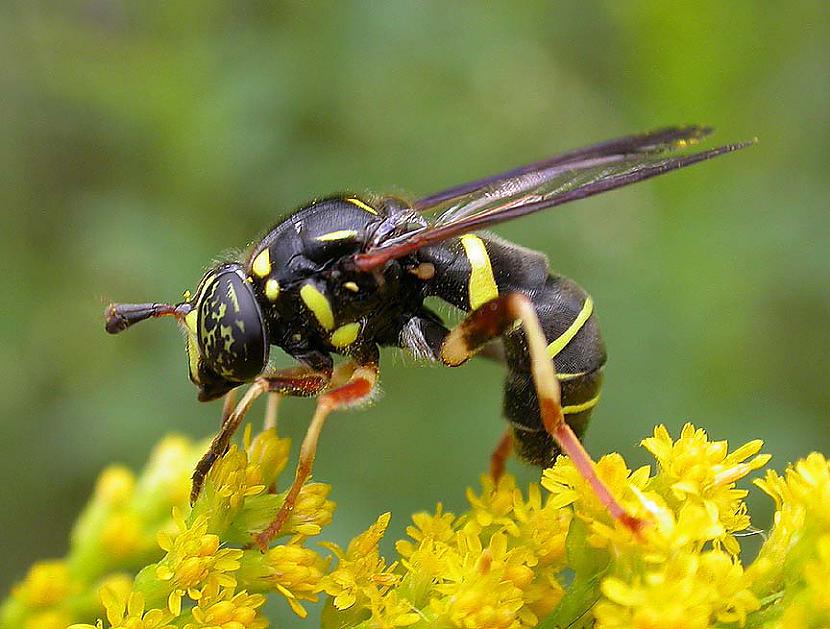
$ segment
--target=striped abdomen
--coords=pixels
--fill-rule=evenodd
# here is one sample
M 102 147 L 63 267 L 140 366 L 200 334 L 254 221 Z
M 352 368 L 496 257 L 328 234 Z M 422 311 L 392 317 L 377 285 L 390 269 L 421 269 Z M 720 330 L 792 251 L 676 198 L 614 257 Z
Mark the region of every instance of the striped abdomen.
M 549 273 L 547 259 L 541 254 L 488 235 L 467 235 L 439 247 L 429 248 L 419 253 L 420 258 L 434 263 L 436 275 L 431 284 L 433 294 L 465 311 L 471 311 L 497 296 L 513 292 L 525 294 L 533 303 L 548 342 L 548 355 L 553 360 L 562 391 L 562 406 L 568 423 L 580 437 L 598 400 L 606 356 L 590 297 L 577 285 L 569 279 Z M 523 331 L 517 327 L 502 337 L 507 371 L 503 412 L 513 428 L 517 453 L 530 462 L 546 466 L 558 452 L 558 448 L 542 426 Z

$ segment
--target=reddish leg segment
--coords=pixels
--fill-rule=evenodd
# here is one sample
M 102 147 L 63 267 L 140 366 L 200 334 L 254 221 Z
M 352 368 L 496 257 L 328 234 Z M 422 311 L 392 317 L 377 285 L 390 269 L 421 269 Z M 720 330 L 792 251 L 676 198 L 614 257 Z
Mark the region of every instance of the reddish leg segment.
M 269 376 L 262 376 L 256 379 L 233 409 L 227 416 L 223 415 L 223 422 L 219 432 L 214 438 L 208 450 L 198 463 L 193 474 L 190 500 L 192 505 L 198 497 L 207 474 L 217 459 L 227 451 L 231 438 L 243 420 L 254 401 L 264 393 L 269 392 L 282 395 L 307 397 L 315 395 L 324 389 L 330 380 L 331 375 L 302 368 L 284 370 Z M 228 409 L 228 397 L 224 408 Z
M 505 472 L 506 462 L 512 451 L 513 447 L 513 439 L 511 430 L 508 428 L 500 439 L 496 447 L 491 456 L 490 473 L 494 480 L 498 481 Z
M 644 523 L 626 512 L 596 474 L 594 463 L 570 427 L 565 421 L 560 402 L 560 387 L 555 375 L 553 362 L 547 355 L 547 342 L 532 303 L 527 297 L 519 293 L 510 293 L 498 297 L 484 304 L 472 312 L 465 320 L 446 337 L 441 349 L 441 359 L 446 365 L 457 366 L 466 361 L 488 342 L 508 331 L 519 320 L 524 328 L 533 379 L 537 392 L 542 423 L 545 429 L 556 441 L 564 453 L 568 455 L 582 476 L 588 481 L 598 498 L 606 507 L 613 517 L 635 532 L 639 531 Z M 502 465 L 496 472 L 503 473 L 503 462 L 499 463 L 494 453 L 493 466 Z
M 327 417 L 332 411 L 362 402 L 369 398 L 374 388 L 377 378 L 377 365 L 355 366 L 351 364 L 341 369 L 336 370 L 332 381 L 336 383 L 345 379 L 345 383 L 326 392 L 319 397 L 316 410 L 302 443 L 294 481 L 287 494 L 284 502 L 272 523 L 256 539 L 256 545 L 264 552 L 270 540 L 278 534 L 290 516 L 302 487 L 311 474 L 320 433 Z

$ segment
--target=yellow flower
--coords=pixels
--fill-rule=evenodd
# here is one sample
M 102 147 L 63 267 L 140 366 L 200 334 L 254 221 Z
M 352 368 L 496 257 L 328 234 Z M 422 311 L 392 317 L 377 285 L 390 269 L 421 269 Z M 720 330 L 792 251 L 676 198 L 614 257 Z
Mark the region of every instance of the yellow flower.
M 123 466 L 114 465 L 105 469 L 100 475 L 96 483 L 95 491 L 94 495 L 96 500 L 114 507 L 122 507 L 126 505 L 133 496 L 135 485 L 135 475 L 129 470 Z
M 706 627 L 821 628 L 830 623 L 830 462 L 815 452 L 780 474 L 769 472 L 755 483 L 776 502 L 775 522 L 755 560 L 744 568 L 735 534 L 749 523 L 743 491 L 735 483 L 767 462 L 756 440 L 730 453 L 725 441 L 710 441 L 705 432 L 687 424 L 676 441 L 661 425 L 642 444 L 657 460 L 656 468 L 629 469 L 620 455 L 611 453 L 597 461 L 596 472 L 628 512 L 650 523 L 638 536 L 614 520 L 567 457 L 562 457 L 523 493 L 512 476 L 482 477 L 480 492 L 468 489 L 469 511 L 457 515 L 445 512 L 439 503 L 434 512 L 414 514 L 405 539 L 395 544 L 400 560 L 387 563 L 378 550 L 391 518 L 387 512 L 344 549 L 323 543 L 335 556 L 335 567 L 303 543 L 331 521 L 334 504 L 328 498 L 331 487 L 316 482 L 304 486 L 284 531 L 290 540 L 263 553 L 227 547 L 245 543 L 271 519 L 284 498 L 273 484 L 287 460 L 288 443 L 271 430 L 252 438 L 248 428 L 244 449 L 231 448 L 209 474 L 203 493 L 186 520 L 175 508 L 172 522 L 160 513 L 166 502 L 154 493 L 165 486 L 185 501 L 183 469 L 169 475 L 159 463 L 184 447 L 174 440 L 158 451 L 148 469 L 155 485 L 116 466 L 100 477 L 94 497 L 75 532 L 70 560 L 38 563 L 0 609 L 0 626 L 27 629 L 64 629 L 73 613 L 84 618 L 98 614 L 89 590 L 101 583 L 100 598 L 112 629 L 264 629 L 268 624 L 261 612 L 266 596 L 277 591 L 300 617 L 306 617 L 304 606 L 325 591 L 331 598 L 321 617 L 325 629 L 395 629 L 412 626 L 466 629 L 525 629 L 539 625 L 689 629 Z M 132 578 L 121 564 L 139 556 L 151 531 L 160 529 L 157 541 L 167 555 Z M 74 625 L 69 629 L 105 629 L 103 622 Z
M 478 531 L 492 525 L 501 526 L 509 530 L 514 536 L 518 533 L 514 521 L 511 517 L 515 502 L 521 501 L 521 495 L 516 485 L 514 476 L 505 473 L 496 481 L 489 475 L 482 475 L 481 479 L 482 491 L 480 495 L 476 494 L 471 487 L 467 489 L 466 496 L 471 508 L 466 518 L 469 529 Z
M 359 602 L 364 605 L 367 601 L 376 599 L 399 581 L 400 577 L 393 572 L 395 565 L 387 566 L 378 549 L 378 544 L 385 532 L 391 517 L 391 513 L 385 513 L 366 531 L 353 539 L 345 552 L 333 545 L 326 545 L 340 560 L 336 569 L 322 579 L 319 589 L 334 597 L 334 606 L 340 610 L 348 609 Z
M 412 625 L 424 619 L 423 615 L 414 609 L 412 603 L 399 595 L 397 591 L 393 589 L 380 597 L 371 601 L 371 617 L 368 625 L 373 629 L 393 629 Z
M 569 510 L 558 508 L 554 505 L 552 496 L 548 496 L 543 506 L 540 486 L 533 482 L 528 489 L 528 501 L 519 500 L 514 503 L 513 516 L 516 521 L 520 540 L 515 543 L 523 543 L 532 548 L 535 556 L 542 566 L 563 564 L 565 557 L 565 544 L 573 512 Z
M 233 573 L 240 567 L 239 561 L 243 551 L 236 549 L 220 549 L 220 538 L 216 535 L 207 533 L 208 527 L 208 520 L 206 516 L 198 516 L 189 528 L 180 517 L 174 516 L 181 532 L 173 538 L 165 533 L 159 533 L 159 545 L 168 553 L 155 567 L 155 577 L 163 582 L 167 582 L 170 589 L 168 608 L 175 617 L 181 613 L 181 600 L 186 593 L 192 600 L 198 600 L 201 596 L 200 589 L 206 585 L 214 583 L 227 587 L 235 587 L 237 582 Z
M 412 516 L 413 524 L 406 528 L 407 535 L 419 545 L 430 544 L 437 544 L 446 545 L 452 540 L 455 534 L 453 526 L 456 517 L 451 513 L 443 513 L 443 506 L 439 502 L 434 515 L 426 512 L 417 513 Z M 417 551 L 418 546 L 409 540 L 398 540 L 395 548 L 402 557 L 407 558 Z
M 719 519 L 724 527 L 725 533 L 721 540 L 732 554 L 738 554 L 737 544 L 729 534 L 746 529 L 750 523 L 743 500 L 748 492 L 735 488 L 735 483 L 753 471 L 762 468 L 770 459 L 770 455 L 758 454 L 763 444 L 760 440 L 752 441 L 729 453 L 727 441 L 709 441 L 706 432 L 687 422 L 682 429 L 680 437 L 674 442 L 664 426 L 655 427 L 653 436 L 642 441 L 642 445 L 656 457 L 659 466 L 658 473 L 651 487 L 674 507 L 693 498 L 702 502 L 709 508 L 717 509 Z
M 71 620 L 67 612 L 56 610 L 49 610 L 47 611 L 37 612 L 33 614 L 26 620 L 25 625 L 22 629 L 65 629 Z
M 287 545 L 279 545 L 268 550 L 263 558 L 263 563 L 265 570 L 261 578 L 272 588 L 281 593 L 287 600 L 292 609 L 299 617 L 306 618 L 307 612 L 299 602 L 303 600 L 314 602 L 318 599 L 317 594 L 327 563 L 314 551 L 295 544 Z
M 245 429 L 244 440 L 244 448 L 248 456 L 252 484 L 261 484 L 268 487 L 273 486 L 280 474 L 288 464 L 291 442 L 290 438 L 279 438 L 275 430 L 265 430 L 251 438 L 252 427 L 249 423 Z
M 280 534 L 296 534 L 304 536 L 313 536 L 319 534 L 323 527 L 331 523 L 335 507 L 335 503 L 327 498 L 331 490 L 331 486 L 323 483 L 308 483 L 303 485 L 299 493 L 293 510 Z
M 60 603 L 78 589 L 77 584 L 71 579 L 68 568 L 65 562 L 60 560 L 38 562 L 31 567 L 23 582 L 13 588 L 12 595 L 28 607 L 48 607 Z
M 224 531 L 241 510 L 246 499 L 263 493 L 266 489 L 260 473 L 253 467 L 248 465 L 248 458 L 246 452 L 237 448 L 236 445 L 231 445 L 227 453 L 215 462 L 207 476 L 201 493 L 193 509 L 195 513 L 209 516 L 210 531 Z
M 822 618 L 825 623 L 830 622 L 830 579 L 830 533 L 825 533 L 817 542 L 815 550 L 815 556 L 807 561 L 803 571 L 803 575 L 806 588 L 806 598 L 814 619 Z
M 551 493 L 550 509 L 557 510 L 572 504 L 575 515 L 589 524 L 591 532 L 587 542 L 598 548 L 609 546 L 624 547 L 639 544 L 639 539 L 625 526 L 613 519 L 605 507 L 597 498 L 591 486 L 567 457 L 559 457 L 552 467 L 543 471 L 541 485 Z M 596 473 L 629 514 L 648 521 L 652 520 L 659 507 L 655 503 L 655 497 L 643 491 L 649 480 L 650 469 L 646 466 L 631 473 L 620 454 L 612 453 L 599 459 L 596 464 Z
M 234 594 L 231 589 L 221 589 L 213 585 L 205 589 L 204 594 L 192 611 L 192 621 L 185 624 L 183 629 L 265 629 L 269 624 L 267 620 L 258 614 L 258 610 L 267 601 L 262 594 L 249 594 L 245 591 Z
M 175 629 L 174 625 L 168 623 L 173 618 L 169 610 L 153 609 L 145 611 L 145 598 L 140 592 L 132 591 L 125 597 L 123 592 L 102 588 L 100 595 L 107 612 L 107 617 L 112 629 Z
M 536 562 L 531 551 L 521 547 L 508 550 L 508 538 L 504 532 L 497 532 L 490 537 L 488 545 L 484 548 L 480 537 L 467 533 L 458 533 L 456 540 L 456 551 L 447 556 L 447 569 L 434 589 L 439 596 L 433 596 L 429 606 L 439 619 L 444 618 L 457 627 L 500 628 L 532 627 L 538 623 L 537 617 L 525 603 L 525 590 L 533 583 L 534 573 L 531 568 Z
M 792 499 L 806 506 L 817 520 L 817 524 L 826 527 L 830 526 L 830 462 L 821 454 L 813 452 L 804 459 L 798 461 L 794 467 L 787 470 L 786 477 Z
M 141 520 L 137 514 L 128 512 L 111 515 L 103 525 L 100 533 L 101 545 L 104 551 L 111 555 L 115 561 L 122 561 L 139 553 L 151 546 L 152 538 L 144 534 Z
M 749 589 L 742 567 L 725 552 L 716 550 L 701 554 L 680 554 L 644 573 L 635 575 L 629 580 L 616 577 L 608 577 L 602 581 L 602 592 L 605 598 L 596 605 L 595 616 L 599 629 L 651 629 L 658 627 L 669 629 L 702 629 L 710 627 L 714 622 L 744 624 L 747 613 L 759 609 L 759 601 Z
M 413 524 L 405 529 L 411 540 L 398 540 L 395 545 L 396 549 L 401 557 L 401 564 L 406 571 L 407 586 L 412 604 L 420 606 L 427 602 L 427 597 L 434 582 L 446 569 L 446 557 L 451 550 L 451 544 L 457 534 L 454 529 L 455 517 L 452 513 L 444 513 L 442 505 L 438 504 L 434 515 L 424 512 L 413 515 Z
M 135 489 L 136 500 L 157 503 L 165 515 L 169 513 L 170 505 L 187 505 L 190 489 L 190 479 L 195 462 L 206 447 L 206 443 L 200 442 L 194 443 L 184 437 L 177 435 L 171 435 L 166 437 L 154 448 L 147 465 L 140 475 L 140 480 Z

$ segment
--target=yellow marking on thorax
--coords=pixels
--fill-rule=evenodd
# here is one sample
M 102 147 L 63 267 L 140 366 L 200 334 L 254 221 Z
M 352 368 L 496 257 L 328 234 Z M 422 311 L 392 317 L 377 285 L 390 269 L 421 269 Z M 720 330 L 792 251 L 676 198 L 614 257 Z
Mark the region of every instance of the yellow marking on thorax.
M 582 403 L 562 407 L 562 414 L 576 414 L 590 409 L 596 406 L 600 398 L 600 394 Z
M 304 284 L 300 290 L 301 299 L 313 314 L 322 327 L 327 331 L 331 331 L 334 327 L 334 318 L 330 303 L 326 297 L 316 287 L 311 284 Z
M 471 272 L 468 285 L 470 308 L 475 309 L 498 296 L 498 290 L 495 280 L 489 256 L 481 238 L 471 234 L 465 234 L 460 239 L 471 267 Z
M 260 278 L 265 278 L 271 273 L 271 266 L 269 248 L 265 247 L 255 258 L 252 266 L 252 270 L 255 275 Z
M 280 286 L 277 280 L 271 278 L 266 281 L 265 286 L 265 293 L 268 300 L 272 302 L 276 301 L 279 296 L 280 292 Z
M 378 215 L 378 211 L 373 208 L 361 200 L 357 198 L 353 197 L 349 197 L 344 200 L 374 215 Z
M 330 232 L 322 235 L 315 238 L 315 240 L 325 242 L 349 239 L 357 237 L 357 230 L 346 229 Z
M 352 344 L 356 340 L 361 328 L 361 324 L 358 322 L 353 322 L 341 326 L 332 333 L 330 341 L 333 346 L 340 349 L 344 348 Z
M 557 356 L 577 334 L 590 317 L 593 311 L 593 303 L 592 299 L 589 295 L 585 301 L 581 310 L 570 326 L 566 329 L 564 333 L 552 341 L 547 348 L 547 353 L 549 358 L 553 358 Z
M 351 281 L 348 281 L 343 284 L 343 287 L 352 292 L 359 292 L 359 287 L 355 282 Z

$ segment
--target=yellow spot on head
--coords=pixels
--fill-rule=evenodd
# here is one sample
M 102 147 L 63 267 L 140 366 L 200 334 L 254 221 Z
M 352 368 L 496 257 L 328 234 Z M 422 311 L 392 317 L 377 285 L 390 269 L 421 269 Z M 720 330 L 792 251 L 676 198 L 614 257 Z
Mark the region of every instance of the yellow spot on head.
M 358 235 L 356 230 L 347 229 L 345 230 L 340 230 L 327 233 L 320 236 L 316 237 L 317 241 L 327 242 L 354 238 Z
M 361 200 L 353 197 L 349 197 L 344 200 L 374 215 L 378 215 L 378 212 L 373 208 Z
M 359 292 L 359 287 L 356 283 L 352 281 L 348 281 L 343 284 L 344 288 L 352 292 Z
M 198 312 L 197 308 L 193 308 L 184 318 L 185 324 L 189 332 L 195 335 L 197 330 L 197 326 Z
M 550 343 L 547 348 L 547 354 L 549 358 L 553 358 L 557 356 L 577 334 L 591 316 L 593 309 L 593 303 L 592 299 L 589 295 L 585 301 L 581 310 L 570 326 L 566 329 L 564 333 Z
M 269 275 L 271 271 L 271 266 L 269 248 L 265 247 L 256 257 L 253 262 L 252 269 L 253 273 L 258 277 L 263 278 Z
M 331 342 L 334 347 L 339 348 L 344 348 L 352 344 L 356 340 L 361 328 L 361 324 L 357 322 L 353 322 L 341 326 L 331 334 Z
M 334 327 L 334 318 L 330 303 L 326 297 L 313 284 L 304 284 L 300 290 L 300 296 L 304 303 L 314 315 L 321 326 L 327 331 L 331 331 Z
M 196 384 L 200 384 L 199 373 L 199 366 L 200 354 L 198 345 L 195 336 L 195 328 L 194 330 L 194 334 L 187 337 L 187 350 L 189 370 L 191 380 Z
M 475 309 L 498 296 L 498 289 L 495 281 L 490 259 L 482 239 L 472 234 L 468 234 L 459 238 L 462 244 L 471 267 L 471 272 L 468 287 L 470 307 Z
M 265 293 L 268 300 L 272 302 L 276 301 L 279 295 L 280 291 L 280 286 L 277 280 L 271 278 L 266 281 L 265 288 Z

